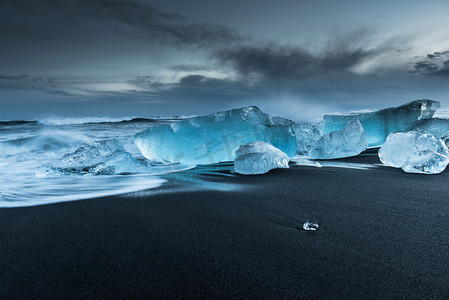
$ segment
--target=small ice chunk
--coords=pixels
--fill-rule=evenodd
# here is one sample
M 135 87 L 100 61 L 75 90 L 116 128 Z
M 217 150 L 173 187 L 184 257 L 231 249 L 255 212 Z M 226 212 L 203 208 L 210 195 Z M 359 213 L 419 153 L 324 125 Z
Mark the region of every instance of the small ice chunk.
M 440 103 L 438 101 L 428 100 L 416 100 L 406 104 L 396 107 L 388 108 L 372 112 L 340 115 L 325 115 L 323 119 L 324 121 L 324 133 L 340 130 L 355 118 L 359 119 L 367 135 L 368 144 L 370 147 L 381 146 L 385 141 L 388 135 L 393 132 L 404 131 L 414 122 L 419 120 L 432 118 L 436 110 L 440 107 Z
M 46 164 L 38 168 L 36 172 L 36 177 L 41 177 L 67 175 L 78 175 L 82 176 L 89 175 L 112 175 L 117 174 L 147 172 L 150 167 L 147 162 L 137 160 L 136 158 L 132 157 L 130 153 L 126 152 L 116 139 L 96 141 L 92 144 L 83 144 L 78 149 L 71 153 L 65 155 L 57 162 L 57 166 Z
M 303 230 L 310 231 L 314 231 L 318 229 L 319 227 L 319 225 L 315 222 L 308 221 L 303 224 Z
M 236 158 L 234 162 L 234 170 L 238 173 L 247 175 L 258 174 L 262 174 L 266 173 L 272 169 L 279 168 L 289 168 L 288 161 L 289 163 L 289 157 L 284 153 L 275 147 L 267 143 L 260 141 L 255 142 L 240 146 L 236 153 Z
M 402 168 L 405 172 L 412 173 L 437 174 L 444 171 L 449 162 L 449 150 L 442 140 L 436 138 L 432 135 L 428 134 L 422 134 L 415 131 L 409 132 L 399 132 L 390 134 L 384 144 L 379 150 L 378 155 L 383 164 L 393 167 Z
M 81 166 L 92 165 L 104 162 L 105 158 L 117 152 L 126 152 L 120 144 L 118 140 L 114 139 L 97 141 L 92 144 L 82 144 L 78 149 L 71 153 L 64 155 L 61 160 L 64 164 L 68 165 L 77 166 Z
M 368 145 L 365 132 L 358 119 L 354 119 L 341 130 L 328 133 L 322 136 L 316 143 L 309 154 L 309 159 L 332 159 L 356 156 L 366 149 Z

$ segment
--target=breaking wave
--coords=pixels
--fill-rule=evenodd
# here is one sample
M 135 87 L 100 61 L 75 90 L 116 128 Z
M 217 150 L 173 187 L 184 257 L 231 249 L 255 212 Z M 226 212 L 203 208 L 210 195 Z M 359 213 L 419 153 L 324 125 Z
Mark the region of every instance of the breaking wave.
M 0 127 L 2 126 L 6 127 L 11 126 L 29 126 L 34 125 L 55 126 L 72 125 L 95 124 L 99 124 L 142 123 L 157 123 L 166 121 L 167 122 L 172 122 L 184 119 L 191 116 L 171 116 L 169 117 L 156 117 L 152 118 L 134 117 L 117 118 L 103 117 L 94 117 L 72 118 L 48 118 L 33 120 L 4 120 L 0 121 Z
M 157 124 L 176 121 L 172 118 L 154 119 L 134 118 L 86 118 L 72 119 L 51 119 L 31 121 L 1 121 L 0 130 L 0 207 L 30 206 L 108 196 L 139 191 L 159 187 L 165 180 L 158 176 L 168 173 L 185 170 L 191 167 L 180 165 L 167 166 L 146 160 L 141 155 L 131 138 L 137 132 Z

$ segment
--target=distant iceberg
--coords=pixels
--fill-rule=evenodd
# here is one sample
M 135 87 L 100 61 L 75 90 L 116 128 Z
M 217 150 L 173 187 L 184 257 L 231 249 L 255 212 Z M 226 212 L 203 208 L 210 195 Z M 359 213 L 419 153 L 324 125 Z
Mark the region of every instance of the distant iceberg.
M 444 171 L 449 162 L 449 150 L 441 139 L 436 138 L 432 135 L 428 134 L 422 134 L 415 131 L 403 132 L 393 133 L 389 135 L 386 141 L 379 150 L 378 155 L 383 164 L 393 167 L 402 168 L 405 172 L 412 173 L 437 174 Z
M 339 131 L 330 132 L 322 136 L 314 145 L 309 154 L 309 159 L 334 159 L 355 156 L 359 154 L 366 149 L 368 145 L 366 135 L 358 119 L 355 119 L 348 124 Z
M 151 127 L 134 135 L 134 141 L 142 154 L 145 158 L 166 163 L 201 164 L 211 164 L 226 161 L 233 161 L 235 157 L 235 151 L 242 145 L 257 141 L 261 141 L 269 143 L 289 156 L 294 156 L 297 148 L 296 138 L 292 126 L 275 120 L 254 106 L 215 113 L 210 115 L 187 118 L 178 122 Z
M 339 115 L 325 115 L 323 119 L 324 121 L 324 133 L 341 130 L 345 126 L 354 119 L 358 119 L 367 135 L 368 146 L 371 147 L 381 146 L 385 141 L 389 134 L 393 132 L 406 131 L 411 125 L 415 121 L 432 118 L 435 112 L 440 106 L 439 101 L 427 100 L 415 100 L 415 101 L 396 107 L 379 110 L 374 112 Z
M 288 161 L 289 163 L 289 157 L 284 153 L 278 149 L 267 143 L 259 141 L 240 146 L 236 153 L 236 158 L 234 162 L 234 168 L 235 172 L 246 175 L 261 174 L 267 173 L 269 171 L 276 168 L 289 168 Z

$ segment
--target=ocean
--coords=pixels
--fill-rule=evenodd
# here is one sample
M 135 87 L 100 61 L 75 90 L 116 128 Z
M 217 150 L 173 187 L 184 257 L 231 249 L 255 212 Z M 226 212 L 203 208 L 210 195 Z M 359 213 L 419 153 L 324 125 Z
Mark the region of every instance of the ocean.
M 0 121 L 0 207 L 10 207 L 29 206 L 115 195 L 143 190 L 158 187 L 165 181 L 157 176 L 189 168 L 192 166 L 168 166 L 160 163 L 147 161 L 141 154 L 132 139 L 134 134 L 150 127 L 180 121 L 181 117 L 170 117 L 166 118 L 136 118 L 132 119 L 90 118 L 51 119 L 25 121 Z M 81 164 L 77 167 L 66 168 L 61 170 L 53 168 L 64 164 L 64 158 L 79 149 L 87 146 L 113 141 L 136 161 L 140 164 L 138 169 L 132 164 L 124 164 L 117 173 L 111 172 L 99 172 L 95 173 Z

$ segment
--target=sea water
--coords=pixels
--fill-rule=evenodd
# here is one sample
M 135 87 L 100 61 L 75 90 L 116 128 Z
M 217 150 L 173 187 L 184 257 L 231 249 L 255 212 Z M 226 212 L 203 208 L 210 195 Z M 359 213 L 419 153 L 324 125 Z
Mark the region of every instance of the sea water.
M 28 206 L 114 195 L 154 188 L 163 184 L 164 180 L 157 176 L 170 172 L 184 170 L 190 166 L 168 166 L 158 163 L 148 162 L 149 167 L 145 172 L 130 170 L 123 174 L 89 176 L 69 175 L 41 176 L 37 173 L 39 167 L 45 165 L 57 165 L 65 154 L 71 153 L 84 144 L 92 144 L 97 141 L 116 139 L 126 151 L 139 160 L 145 160 L 132 140 L 134 134 L 150 127 L 178 121 L 182 118 L 134 119 L 82 118 L 61 119 L 55 118 L 51 119 L 27 121 L 0 121 L 0 207 L 9 207 Z

